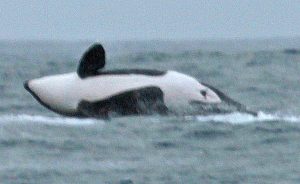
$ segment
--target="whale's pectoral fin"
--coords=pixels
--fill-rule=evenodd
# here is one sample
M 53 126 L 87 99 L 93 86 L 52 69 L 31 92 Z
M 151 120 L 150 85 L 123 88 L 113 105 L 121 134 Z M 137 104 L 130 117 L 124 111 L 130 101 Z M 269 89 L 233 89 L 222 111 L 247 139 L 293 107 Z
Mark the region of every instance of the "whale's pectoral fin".
M 97 70 L 104 68 L 105 64 L 105 51 L 102 45 L 100 44 L 94 44 L 84 53 L 80 61 L 77 71 L 78 75 L 82 78 L 85 78 L 91 76 L 97 75 Z
M 160 88 L 156 87 L 146 87 L 138 89 L 127 91 L 116 95 L 106 99 L 100 101 L 94 102 L 81 101 L 78 106 L 78 110 L 83 114 L 89 117 L 102 118 L 107 118 L 111 115 L 144 115 L 155 114 L 155 113 L 163 115 L 168 113 L 168 110 L 164 103 L 163 97 L 163 93 Z
M 234 100 L 228 96 L 224 94 L 224 93 L 212 86 L 205 83 L 201 83 L 204 85 L 208 87 L 212 90 L 218 95 L 221 100 L 229 105 L 231 105 L 237 108 L 235 109 L 239 112 L 251 114 L 251 115 L 256 116 L 258 115 L 258 113 L 254 111 L 248 110 L 246 106 Z

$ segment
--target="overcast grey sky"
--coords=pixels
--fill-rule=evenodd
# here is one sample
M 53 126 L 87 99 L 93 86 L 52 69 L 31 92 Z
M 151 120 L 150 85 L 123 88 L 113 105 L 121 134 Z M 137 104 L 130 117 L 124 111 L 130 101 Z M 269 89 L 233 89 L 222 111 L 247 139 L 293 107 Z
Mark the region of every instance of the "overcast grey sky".
M 241 39 L 280 37 L 289 37 L 300 36 L 300 0 L 293 0 L 205 0 L 97 0 L 69 0 L 65 1 L 61 0 L 53 0 L 49 1 L 39 0 L 0 0 L 0 39 L 17 40 L 26 40 L 30 39 L 37 40 L 45 39 L 50 40 L 129 40 L 170 39 L 174 40 L 191 39 L 220 39 L 243 38 Z

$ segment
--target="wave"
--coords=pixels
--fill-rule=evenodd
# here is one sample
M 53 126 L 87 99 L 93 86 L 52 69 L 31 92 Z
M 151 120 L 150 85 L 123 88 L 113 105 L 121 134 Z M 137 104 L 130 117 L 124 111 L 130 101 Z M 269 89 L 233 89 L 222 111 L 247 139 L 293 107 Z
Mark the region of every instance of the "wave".
M 204 57 L 204 56 L 215 57 L 220 57 L 228 55 L 229 54 L 219 51 L 206 51 L 199 50 L 195 50 L 191 51 L 182 51 L 174 53 L 170 52 L 157 52 L 159 51 L 146 52 L 134 53 L 127 55 L 119 57 L 118 60 L 122 60 L 134 62 L 141 62 L 156 61 L 161 62 L 170 60 L 175 59 L 197 58 Z
M 205 122 L 209 121 L 225 123 L 238 124 L 242 124 L 258 122 L 269 121 L 282 121 L 294 123 L 300 123 L 300 116 L 288 115 L 285 116 L 277 114 L 268 114 L 263 112 L 259 112 L 257 116 L 255 116 L 248 114 L 244 113 L 234 112 L 234 113 L 218 115 L 200 116 L 196 116 L 197 120 L 201 122 Z
M 300 54 L 300 49 L 291 48 L 289 49 L 285 49 L 284 48 L 283 53 L 292 55 L 296 55 Z
M 1 124 L 4 123 L 20 122 L 25 123 L 38 123 L 54 125 L 90 125 L 101 122 L 103 123 L 103 121 L 94 119 L 80 119 L 76 118 L 60 117 L 55 117 L 38 115 L 18 114 L 11 114 L 9 115 L 4 115 L 0 116 L 0 122 Z
M 240 57 L 242 56 L 249 57 L 249 54 L 255 56 L 263 56 L 261 55 L 271 56 L 279 54 L 294 55 L 299 55 L 300 53 L 300 49 L 292 48 L 286 48 L 288 49 L 284 49 L 257 50 L 250 51 L 230 52 L 226 52 L 218 50 L 192 50 L 173 52 L 150 51 L 133 53 L 126 55 L 119 56 L 118 60 L 123 60 L 136 62 L 155 61 L 161 62 L 174 59 L 180 59 L 209 57 Z
M 226 114 L 213 115 L 203 116 L 202 115 L 196 116 L 185 116 L 185 119 L 195 119 L 200 122 L 215 122 L 222 123 L 239 124 L 243 124 L 259 122 L 270 121 L 283 121 L 293 123 L 300 123 L 300 116 L 290 115 L 268 114 L 263 112 L 259 112 L 257 116 L 254 116 L 250 114 L 243 113 L 237 112 Z M 64 117 L 55 117 L 38 115 L 20 114 L 10 114 L 8 115 L 0 115 L 0 124 L 17 122 L 18 123 L 38 123 L 52 125 L 67 125 L 80 126 L 98 124 L 104 124 L 105 122 L 104 120 L 94 119 L 84 119 Z

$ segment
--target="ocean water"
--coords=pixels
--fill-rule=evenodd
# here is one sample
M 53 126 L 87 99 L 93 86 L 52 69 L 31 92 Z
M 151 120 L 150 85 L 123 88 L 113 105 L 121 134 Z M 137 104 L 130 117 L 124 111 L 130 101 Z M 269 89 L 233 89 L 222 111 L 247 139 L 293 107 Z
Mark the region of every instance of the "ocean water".
M 23 81 L 41 76 L 74 71 L 81 55 L 92 42 L 8 41 L 0 41 L 0 184 L 65 183 L 105 183 L 109 184 L 154 183 L 300 183 L 300 39 L 287 39 L 285 40 L 245 41 L 195 41 L 183 42 L 161 41 L 135 42 L 104 42 L 108 57 L 107 68 L 135 68 L 172 69 L 194 76 L 200 81 L 211 84 L 236 100 L 259 112 L 257 117 L 236 112 L 224 115 L 169 117 L 154 116 L 113 118 L 109 120 L 79 119 L 60 116 L 45 109 L 23 88 Z

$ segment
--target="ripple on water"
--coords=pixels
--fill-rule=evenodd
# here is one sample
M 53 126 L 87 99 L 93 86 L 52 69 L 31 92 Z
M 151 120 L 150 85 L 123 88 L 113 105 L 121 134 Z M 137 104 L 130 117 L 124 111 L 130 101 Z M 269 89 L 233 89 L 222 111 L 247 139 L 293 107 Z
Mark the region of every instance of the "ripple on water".
M 157 141 L 159 142 L 154 142 L 153 144 L 155 148 L 160 149 L 161 149 L 176 148 L 177 146 L 177 144 L 173 142 L 169 141 Z
M 69 140 L 58 142 L 56 140 L 56 142 L 44 140 L 32 139 L 27 139 L 21 138 L 23 139 L 13 139 L 1 140 L 0 142 L 0 146 L 4 148 L 9 148 L 18 147 L 22 146 L 26 148 L 31 148 L 35 147 L 41 149 L 41 148 L 50 150 L 57 149 L 63 151 L 71 151 L 84 149 L 84 145 L 83 145 L 80 143 L 73 141 L 67 141 Z
M 212 130 L 192 130 L 185 134 L 184 133 L 184 137 L 192 139 L 210 139 L 215 138 L 213 139 L 222 138 L 227 138 L 232 136 L 233 134 L 234 133 L 230 131 L 220 130 L 210 129 Z
M 284 143 L 288 143 L 289 140 L 287 138 L 281 137 L 274 137 L 270 138 L 267 138 L 261 141 L 262 144 L 273 144 Z

